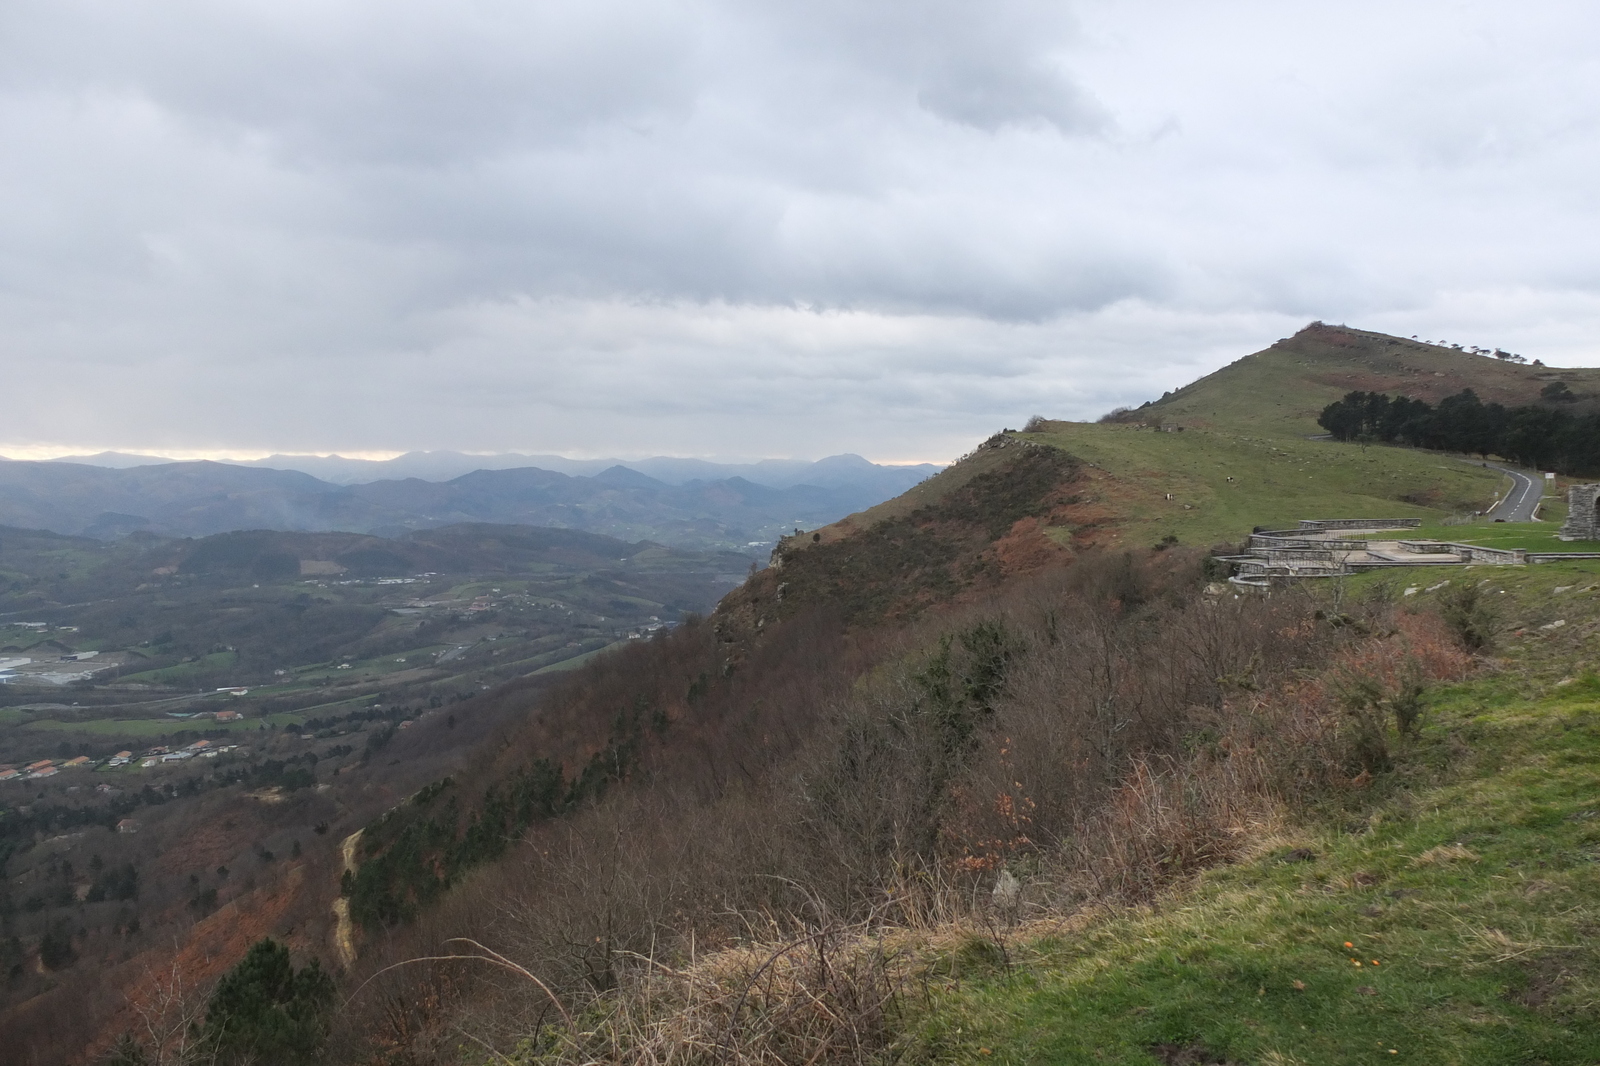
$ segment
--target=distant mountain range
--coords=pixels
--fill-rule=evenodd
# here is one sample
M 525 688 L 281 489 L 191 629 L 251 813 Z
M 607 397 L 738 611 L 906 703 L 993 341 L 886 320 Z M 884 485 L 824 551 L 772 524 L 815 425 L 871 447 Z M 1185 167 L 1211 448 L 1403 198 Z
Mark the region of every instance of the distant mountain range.
M 575 475 L 526 465 L 500 469 L 478 469 L 440 480 L 415 476 L 342 484 L 301 471 L 256 464 L 162 461 L 108 453 L 86 461 L 0 461 L 0 524 L 111 539 L 142 531 L 171 536 L 202 536 L 242 529 L 371 533 L 384 536 L 464 522 L 508 523 L 563 528 L 700 549 L 732 549 L 759 553 L 782 533 L 828 523 L 891 498 L 935 471 L 937 467 L 883 467 L 856 456 L 838 456 L 812 463 L 764 462 L 738 468 L 695 460 L 655 459 Z M 344 472 L 378 469 L 395 473 L 408 458 L 411 468 L 448 472 L 452 464 L 484 458 L 445 453 L 415 453 L 395 460 L 346 466 Z M 757 470 L 767 483 L 728 471 Z M 334 457 L 316 462 L 362 464 Z M 647 465 L 666 476 L 657 477 L 638 469 Z M 716 478 L 686 476 L 710 471 Z
M 227 465 L 301 471 L 333 484 L 350 485 L 382 480 L 413 478 L 428 481 L 447 481 L 475 471 L 534 468 L 575 476 L 592 476 L 618 466 L 637 471 L 669 485 L 680 485 L 694 480 L 711 481 L 740 477 L 756 484 L 774 488 L 786 488 L 804 484 L 822 487 L 871 486 L 890 498 L 942 469 L 934 464 L 887 466 L 875 464 L 856 454 L 841 454 L 815 461 L 771 459 L 748 463 L 721 463 L 691 458 L 656 457 L 639 460 L 601 459 L 576 460 L 559 456 L 512 453 L 477 455 L 448 451 L 415 451 L 382 461 L 346 458 L 338 455 L 274 455 L 260 460 L 222 460 Z M 122 469 L 173 463 L 168 457 L 108 451 L 90 455 L 61 457 L 52 461 Z

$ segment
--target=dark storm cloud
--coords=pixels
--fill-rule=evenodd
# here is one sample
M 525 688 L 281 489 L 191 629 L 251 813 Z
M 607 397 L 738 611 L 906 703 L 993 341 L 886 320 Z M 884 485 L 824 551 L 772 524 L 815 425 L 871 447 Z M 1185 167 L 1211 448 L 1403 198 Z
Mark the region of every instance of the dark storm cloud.
M 0 18 L 0 337 L 11 382 L 25 393 L 0 452 L 52 445 L 252 450 L 453 448 L 807 454 L 848 449 L 905 459 L 955 454 L 995 425 L 1041 410 L 1081 417 L 1159 392 L 1317 317 L 1583 358 L 1600 313 L 1595 193 L 1597 76 L 1586 50 L 1597 18 L 1579 4 L 1350 4 L 1338 11 L 1284 3 L 672 2 L 110 2 L 17 0 Z

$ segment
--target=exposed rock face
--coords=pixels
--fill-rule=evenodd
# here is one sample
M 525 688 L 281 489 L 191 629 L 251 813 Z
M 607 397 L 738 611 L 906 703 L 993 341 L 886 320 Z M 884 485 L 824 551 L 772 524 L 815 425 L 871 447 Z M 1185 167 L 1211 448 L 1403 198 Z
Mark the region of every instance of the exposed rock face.
M 1600 540 L 1600 483 L 1575 484 L 1569 488 L 1569 515 L 1559 534 L 1559 539 L 1564 541 L 1577 540 Z

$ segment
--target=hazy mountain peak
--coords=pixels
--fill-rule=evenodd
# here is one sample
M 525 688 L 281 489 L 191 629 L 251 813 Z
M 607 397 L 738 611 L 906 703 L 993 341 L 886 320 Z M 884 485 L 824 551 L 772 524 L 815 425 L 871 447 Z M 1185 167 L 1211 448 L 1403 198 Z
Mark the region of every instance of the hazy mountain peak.
M 610 467 L 594 476 L 593 480 L 613 484 L 652 488 L 667 487 L 666 483 L 641 472 L 619 464 Z
M 765 487 L 786 488 L 802 484 L 825 486 L 861 485 L 893 496 L 942 468 L 938 465 L 880 466 L 855 453 L 842 453 L 817 460 L 765 459 L 743 462 L 724 462 L 688 457 L 655 456 L 644 459 L 572 459 L 556 455 L 509 453 L 478 455 L 444 450 L 408 452 L 385 461 L 338 456 L 277 454 L 256 460 L 217 460 L 222 465 L 297 471 L 340 486 L 409 479 L 443 483 L 476 471 L 535 468 L 577 477 L 594 477 L 620 467 L 667 485 L 681 485 L 693 481 L 716 481 L 738 476 Z M 120 469 L 172 464 L 180 460 L 149 454 L 104 451 L 99 453 L 58 457 L 47 461 Z

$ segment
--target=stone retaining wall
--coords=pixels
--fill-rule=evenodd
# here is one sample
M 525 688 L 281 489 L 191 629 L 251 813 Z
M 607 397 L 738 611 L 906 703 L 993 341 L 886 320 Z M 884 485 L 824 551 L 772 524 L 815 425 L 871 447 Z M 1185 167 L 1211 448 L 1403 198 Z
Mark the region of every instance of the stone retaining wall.
M 1579 540 L 1600 540 L 1600 483 L 1572 485 L 1568 491 L 1569 514 L 1558 536 L 1562 541 Z
M 1414 518 L 1402 519 L 1341 519 L 1319 520 L 1300 520 L 1299 529 L 1304 531 L 1317 530 L 1352 529 L 1375 529 L 1415 528 L 1422 526 L 1422 520 Z

